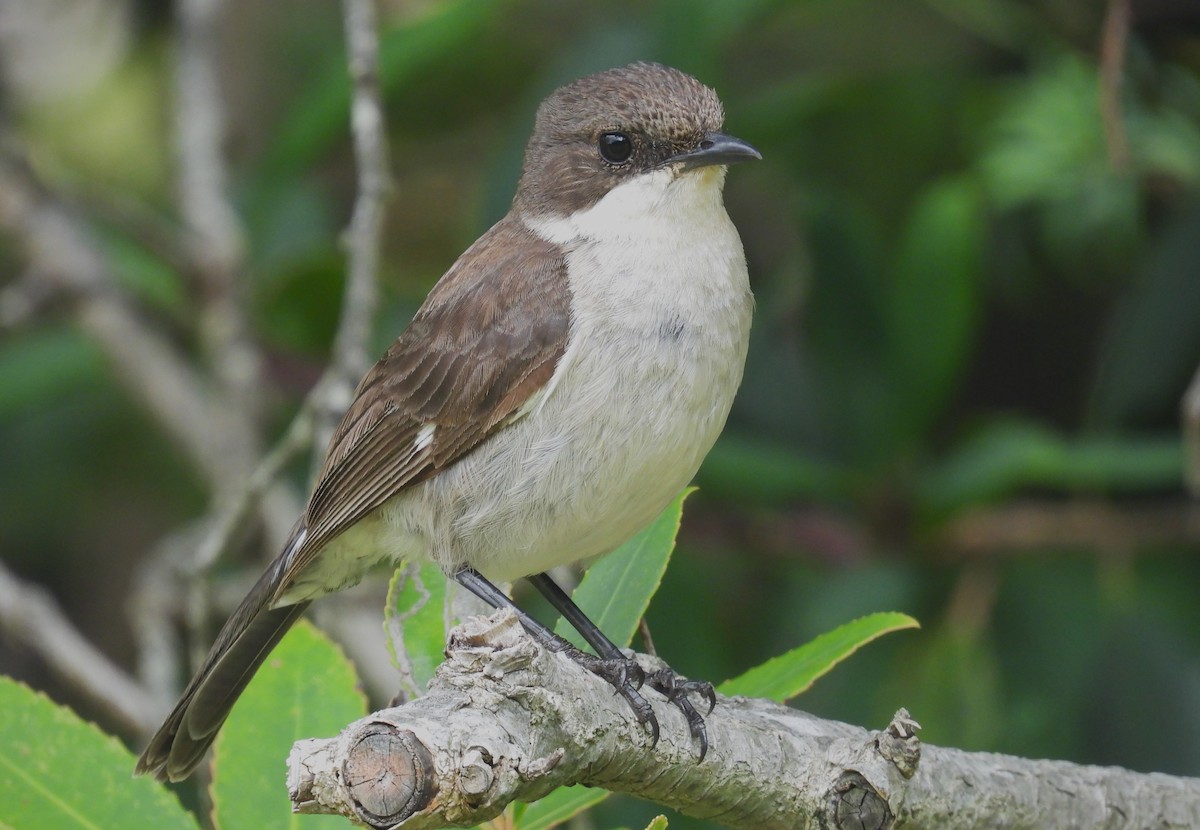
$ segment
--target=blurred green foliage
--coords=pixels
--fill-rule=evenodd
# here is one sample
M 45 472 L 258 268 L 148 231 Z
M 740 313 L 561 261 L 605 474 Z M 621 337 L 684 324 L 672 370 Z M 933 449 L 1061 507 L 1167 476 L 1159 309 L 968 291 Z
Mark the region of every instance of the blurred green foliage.
M 892 608 L 921 619 L 921 633 L 882 641 L 815 685 L 801 705 L 817 713 L 880 728 L 904 704 L 934 742 L 1200 776 L 1200 546 L 1181 485 L 1178 403 L 1200 360 L 1200 14 L 1191 1 L 1132 2 L 1133 26 L 1115 94 L 1100 83 L 1102 4 L 1083 0 L 660 1 L 637 3 L 460 0 L 386 5 L 382 56 L 396 190 L 389 212 L 376 348 L 384 348 L 460 250 L 507 209 L 535 104 L 559 82 L 634 59 L 658 59 L 692 72 L 722 93 L 729 130 L 760 148 L 765 161 L 730 171 L 726 201 L 745 242 L 759 307 L 745 383 L 725 434 L 700 475 L 674 563 L 648 615 L 657 646 L 681 672 L 718 680 L 857 616 Z M 205 509 L 200 484 L 87 341 L 56 314 L 0 339 L 0 553 L 12 568 L 49 585 L 109 653 L 131 660 L 130 634 L 119 621 L 131 574 L 155 540 Z M 339 240 L 354 188 L 342 36 L 336 4 L 229 2 L 221 37 L 234 197 L 243 224 L 256 332 L 270 360 L 270 403 L 279 424 L 318 374 L 336 322 L 343 263 Z M 170 140 L 170 15 L 134 3 L 126 51 L 111 67 L 57 97 L 10 101 L 4 114 L 41 176 L 82 203 L 123 287 L 189 349 L 196 343 L 193 278 L 154 239 L 176 226 Z M 606 802 L 602 826 L 646 826 L 653 807 Z M 0 236 L 0 282 L 24 271 L 19 241 Z M 48 684 L 30 657 L 0 651 L 0 669 Z M 1071 523 L 1081 505 L 1097 522 Z

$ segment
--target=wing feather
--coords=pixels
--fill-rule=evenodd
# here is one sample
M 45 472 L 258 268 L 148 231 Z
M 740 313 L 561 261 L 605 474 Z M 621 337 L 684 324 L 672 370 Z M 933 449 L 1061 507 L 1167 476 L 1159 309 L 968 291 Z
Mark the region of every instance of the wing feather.
M 301 571 L 326 543 L 408 486 L 427 479 L 462 458 L 519 414 L 524 403 L 549 382 L 566 348 L 570 316 L 570 297 L 562 248 L 537 237 L 516 219 L 505 217 L 466 252 L 434 288 L 408 328 L 360 383 L 354 400 L 332 437 L 328 454 L 304 515 L 309 534 L 288 570 Z M 434 425 L 432 441 L 418 442 L 422 427 Z

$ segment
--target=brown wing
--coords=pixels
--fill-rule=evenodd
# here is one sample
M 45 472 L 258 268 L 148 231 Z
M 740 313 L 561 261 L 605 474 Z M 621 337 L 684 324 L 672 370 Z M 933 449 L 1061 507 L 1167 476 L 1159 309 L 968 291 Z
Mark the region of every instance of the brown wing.
M 518 221 L 506 217 L 469 248 L 434 288 L 408 328 L 359 384 L 355 399 L 332 437 L 326 461 L 306 509 L 307 539 L 289 564 L 291 573 L 301 570 L 322 546 L 408 485 L 427 479 L 474 449 L 549 381 L 565 349 L 571 310 L 562 249 L 537 237 Z M 433 425 L 431 441 L 420 430 Z

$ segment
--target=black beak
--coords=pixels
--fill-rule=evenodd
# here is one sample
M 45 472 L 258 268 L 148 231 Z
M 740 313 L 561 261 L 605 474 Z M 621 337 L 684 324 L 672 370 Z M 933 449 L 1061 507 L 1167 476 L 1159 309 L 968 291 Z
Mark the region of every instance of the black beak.
M 728 165 L 744 161 L 762 159 L 761 154 L 749 144 L 742 140 L 724 133 L 714 132 L 707 134 L 695 149 L 674 155 L 665 160 L 664 165 L 680 164 L 684 169 L 715 165 Z

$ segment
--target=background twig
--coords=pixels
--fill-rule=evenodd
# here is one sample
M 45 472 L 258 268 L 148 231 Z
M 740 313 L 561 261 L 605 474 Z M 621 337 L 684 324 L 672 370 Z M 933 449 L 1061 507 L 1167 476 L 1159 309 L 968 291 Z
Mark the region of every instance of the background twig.
M 350 223 L 343 239 L 347 255 L 346 279 L 341 314 L 329 366 L 319 385 L 323 392 L 323 400 L 317 401 L 316 453 L 321 457 L 314 462 L 319 465 L 336 422 L 349 404 L 353 390 L 368 365 L 367 348 L 377 302 L 377 289 L 384 207 L 391 192 L 385 124 L 378 71 L 378 27 L 375 0 L 344 0 L 343 6 L 346 44 L 352 85 L 351 120 L 357 166 L 357 194 Z
M 139 314 L 113 278 L 107 261 L 96 247 L 82 219 L 42 187 L 24 161 L 12 153 L 13 141 L 0 141 L 0 226 L 12 232 L 22 243 L 31 268 L 67 302 L 78 325 L 103 350 L 116 376 L 184 451 L 188 459 L 210 487 L 219 488 L 236 479 L 255 444 L 253 428 L 239 413 L 224 406 L 209 383 L 147 318 Z
M 1108 0 L 1101 44 L 1100 73 L 1100 107 L 1104 128 L 1109 162 L 1116 171 L 1126 171 L 1130 163 L 1128 140 L 1123 115 L 1123 107 L 1121 99 L 1123 74 L 1125 70 L 1125 57 L 1131 17 L 1130 0 Z
M 156 726 L 163 711 L 142 687 L 85 639 L 49 595 L 41 588 L 19 579 L 0 562 L 0 627 L 7 636 L 38 654 L 49 668 L 113 719 L 122 729 L 135 733 L 145 732 Z
M 228 178 L 224 156 L 225 120 L 218 68 L 220 50 L 217 38 L 223 0 L 179 0 L 178 9 L 175 87 L 175 135 L 178 158 L 178 203 L 189 237 L 189 246 L 201 280 L 201 330 L 214 376 L 231 403 L 249 416 L 261 411 L 260 358 L 249 333 L 245 304 L 247 292 L 244 280 L 241 223 L 226 194 Z

